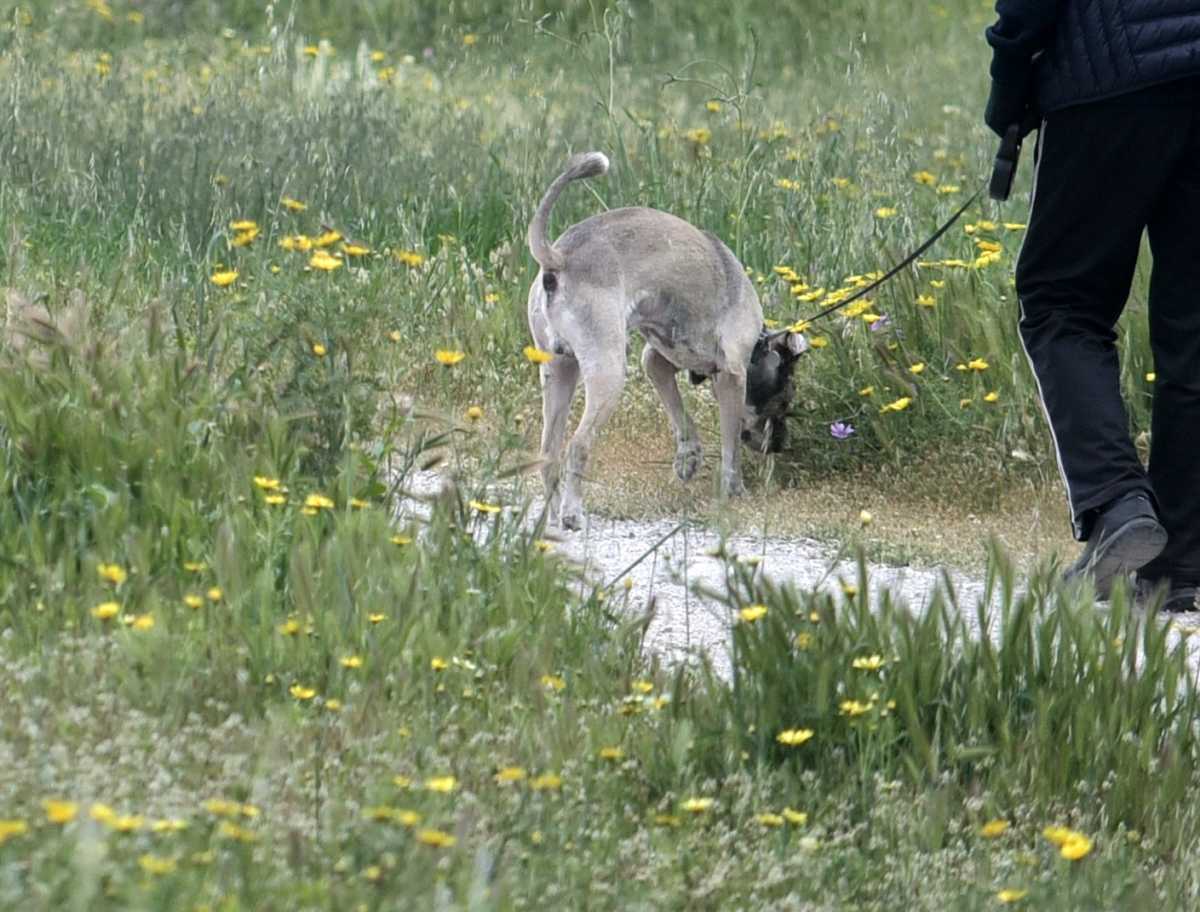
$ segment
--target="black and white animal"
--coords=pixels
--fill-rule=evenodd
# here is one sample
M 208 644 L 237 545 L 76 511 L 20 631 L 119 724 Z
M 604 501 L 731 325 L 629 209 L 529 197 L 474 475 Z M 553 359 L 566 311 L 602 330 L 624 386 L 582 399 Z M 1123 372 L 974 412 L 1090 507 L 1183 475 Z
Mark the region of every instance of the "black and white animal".
M 574 156 L 546 192 L 527 231 L 530 251 L 541 268 L 528 294 L 528 322 L 537 347 L 555 356 L 540 368 L 543 393 L 542 476 L 548 498 L 550 521 L 572 530 L 582 526 L 581 484 L 597 434 L 616 408 L 624 384 L 628 333 L 636 329 L 645 339 L 642 366 L 661 397 L 676 440 L 675 472 L 682 481 L 692 478 L 702 462 L 702 447 L 694 424 L 686 413 L 676 382 L 676 372 L 687 370 L 694 381 L 711 378 L 719 409 L 721 437 L 721 489 L 727 495 L 743 494 L 739 440 L 758 450 L 779 450 L 787 439 L 783 419 L 793 395 L 792 372 L 797 357 L 808 347 L 799 333 L 764 335 L 761 303 L 741 264 L 721 240 L 664 211 L 638 207 L 609 210 L 571 226 L 552 244 L 546 234 L 551 209 L 568 182 L 605 174 L 609 163 L 603 153 L 591 152 Z M 587 398 L 582 418 L 562 458 L 571 401 L 581 376 Z

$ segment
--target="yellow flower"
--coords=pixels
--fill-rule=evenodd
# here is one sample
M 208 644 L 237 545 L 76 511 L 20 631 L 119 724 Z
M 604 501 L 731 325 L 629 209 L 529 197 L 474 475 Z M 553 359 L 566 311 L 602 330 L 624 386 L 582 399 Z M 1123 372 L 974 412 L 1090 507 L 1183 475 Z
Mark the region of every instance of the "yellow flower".
M 293 198 L 285 197 L 281 197 L 280 204 L 289 211 L 297 213 L 305 211 L 308 208 L 306 204 Z
M 454 791 L 457 785 L 457 781 L 455 777 L 451 775 L 437 777 L 427 779 L 425 783 L 425 788 L 430 791 L 446 794 Z
M 405 546 L 411 544 L 413 540 L 410 535 L 398 534 L 392 536 L 390 540 L 392 543 L 398 546 Z
M 1027 225 L 1024 223 L 1006 222 L 1002 224 L 1006 230 L 1013 231 L 1018 231 L 1026 229 Z
M 860 525 L 867 526 L 873 522 L 873 516 L 868 510 L 861 510 L 859 516 Z
M 73 802 L 53 799 L 46 799 L 42 803 L 48 822 L 54 824 L 63 825 L 74 821 L 78 814 L 79 808 L 77 804 Z
M 182 566 L 185 571 L 193 573 L 199 573 L 206 569 L 206 564 L 201 561 L 185 561 Z
M 335 256 L 323 250 L 318 250 L 312 256 L 309 262 L 310 267 L 324 271 L 332 271 L 338 269 L 343 265 L 342 261 Z
M 127 574 L 123 567 L 118 564 L 108 564 L 100 563 L 97 568 L 98 574 L 102 580 L 112 583 L 118 586 L 126 580 Z
M 632 683 L 631 688 L 634 692 L 644 695 L 647 695 L 653 692 L 654 686 L 652 682 L 645 680 L 639 680 Z
M 796 826 L 802 826 L 806 824 L 808 819 L 807 813 L 798 811 L 786 806 L 781 812 L 783 817 L 790 823 Z
M 550 353 L 542 350 L 533 346 L 526 346 L 524 349 L 524 355 L 527 360 L 535 364 L 546 364 L 553 360 L 554 356 Z
M 1147 372 L 1145 375 L 1145 379 L 1147 383 L 1152 383 L 1156 381 L 1156 372 Z
M 313 247 L 322 248 L 326 248 L 335 244 L 343 239 L 341 233 L 335 230 L 327 230 L 312 240 Z
M 829 343 L 827 338 L 819 336 L 816 336 L 809 340 L 810 347 L 817 349 L 821 349 L 828 346 Z
M 327 350 L 326 346 L 320 343 L 312 343 L 311 349 L 314 355 L 318 357 L 323 357 L 327 354 Z
M 560 692 L 566 687 L 565 679 L 557 675 L 543 674 L 540 679 L 540 683 L 545 688 Z
M 468 408 L 464 414 L 464 417 L 468 420 L 473 422 L 478 421 L 484 417 L 484 411 L 479 405 L 473 405 Z
M 255 486 L 263 490 L 274 491 L 280 488 L 282 482 L 275 478 L 264 476 L 254 476 L 253 482 Z
M 155 626 L 155 620 L 152 614 L 145 613 L 135 616 L 129 624 L 135 631 L 147 631 L 151 629 Z
M 599 752 L 600 759 L 612 761 L 618 761 L 624 758 L 625 754 L 622 748 L 618 746 L 602 747 Z
M 878 218 L 882 219 L 891 218 L 897 214 L 897 210 L 893 207 L 888 207 L 880 207 L 874 210 L 874 215 Z
M 995 403 L 999 401 L 999 396 L 998 392 L 994 391 L 989 391 L 983 398 L 984 401 L 988 403 Z
M 318 493 L 314 493 L 306 496 L 304 507 L 314 510 L 327 509 L 332 510 L 335 505 L 333 500 L 326 496 Z
M 968 398 L 962 398 L 959 403 L 960 409 L 964 409 L 969 408 L 972 404 L 972 399 Z
M 700 146 L 705 146 L 711 141 L 711 130 L 706 127 L 699 127 L 687 130 L 684 134 L 684 138 L 688 141 Z
M 264 496 L 264 503 L 271 505 L 280 505 L 286 503 L 286 495 L 280 494 L 268 494 Z
M 333 699 L 327 699 L 324 704 L 324 708 L 328 711 L 333 712 L 337 712 L 341 710 L 342 706 L 342 702 L 335 698 Z
M 357 669 L 363 666 L 363 661 L 361 657 L 357 655 L 348 655 L 341 658 L 340 661 L 341 666 L 347 669 Z
M 927 308 L 933 308 L 936 304 L 936 300 L 933 295 L 923 294 L 919 294 L 917 297 L 916 302 L 919 306 Z
M 681 809 L 687 812 L 695 814 L 700 814 L 709 810 L 714 803 L 714 799 L 707 797 L 695 797 L 685 800 L 681 805 Z
M 801 650 L 805 650 L 811 647 L 812 643 L 812 635 L 806 632 L 802 632 L 797 634 L 794 641 L 797 648 Z
M 560 789 L 562 784 L 562 780 L 560 776 L 552 773 L 547 773 L 531 779 L 530 786 L 534 791 L 556 791 Z
M 289 693 L 296 699 L 302 702 L 312 700 L 316 695 L 316 691 L 314 688 L 306 687 L 298 683 L 293 685 L 289 689 Z
M 880 408 L 881 413 L 892 412 L 899 412 L 905 410 L 910 406 L 912 401 L 910 397 L 902 397 Z
M 926 365 L 922 362 L 918 362 L 910 366 L 909 372 L 913 374 L 921 374 L 925 369 Z
M 342 250 L 345 255 L 351 257 L 361 257 L 371 253 L 370 248 L 360 245 L 348 243 L 342 244 Z
M 438 363 L 448 367 L 456 365 L 466 357 L 465 353 L 460 351 L 439 349 L 435 352 L 434 356 Z
M 435 671 L 442 671 L 449 667 L 445 659 L 438 657 L 433 657 L 430 662 L 431 669 Z
M 526 770 L 520 767 L 511 766 L 500 769 L 495 775 L 494 778 L 497 784 L 505 784 L 518 782 L 524 780 L 527 775 Z
M 914 172 L 913 178 L 916 183 L 926 186 L 934 186 L 937 181 L 936 176 L 925 170 Z
M 223 596 L 223 590 L 219 587 L 212 587 L 207 590 L 206 595 L 209 600 L 213 602 L 217 602 L 221 600 Z
M 855 658 L 852 662 L 853 669 L 872 671 L 878 670 L 885 664 L 885 660 L 881 656 L 876 654 L 871 656 Z
M 874 386 L 868 386 L 858 390 L 858 395 L 862 397 L 869 397 L 873 395 L 875 391 Z
M 425 259 L 423 255 L 415 251 L 401 250 L 397 250 L 394 254 L 401 263 L 410 268 L 416 268 L 422 265 Z
M 951 184 L 944 184 L 937 187 L 936 192 L 940 194 L 948 195 L 960 193 L 961 189 L 959 185 Z
M 277 631 L 284 636 L 296 636 L 302 631 L 302 625 L 294 618 L 289 618 L 282 624 L 277 627 Z
M 843 714 L 853 718 L 864 714 L 869 711 L 871 705 L 855 700 L 844 700 L 839 705 L 840 712 Z
M 721 111 L 721 106 L 719 102 L 715 100 L 709 100 L 706 104 L 706 110 L 712 113 L 717 113 Z
M 682 821 L 674 814 L 655 814 L 654 821 L 656 825 L 675 828 L 681 826 Z
M 469 503 L 469 506 L 476 511 L 487 514 L 491 514 L 500 513 L 502 506 L 487 503 L 472 499 Z
M 997 900 L 1003 904 L 1011 904 L 1019 901 L 1027 895 L 1028 891 L 1024 889 L 1006 888 L 999 891 L 996 895 Z
M 203 607 L 204 601 L 199 595 L 191 594 L 184 595 L 183 601 L 186 606 L 194 610 L 197 610 Z
M 745 607 L 738 612 L 739 617 L 743 623 L 753 623 L 759 620 L 767 614 L 767 610 L 766 606 L 760 604 L 756 604 Z
M 776 188 L 790 191 L 799 190 L 801 185 L 796 181 L 786 178 L 778 178 L 773 182 Z
M 173 872 L 178 864 L 174 859 L 166 857 L 162 857 L 147 853 L 139 856 L 139 865 L 143 870 L 152 875 L 164 875 Z
M 850 179 L 843 177 L 834 177 L 830 180 L 837 189 L 847 189 L 851 184 Z
M 439 848 L 450 848 L 454 846 L 457 841 L 455 837 L 440 830 L 428 829 L 419 831 L 416 835 L 417 840 L 423 844 Z
M 982 826 L 979 833 L 984 837 L 990 839 L 999 837 L 1009 829 L 1009 821 L 998 818 L 989 821 Z
M 0 819 L 0 846 L 2 846 L 10 839 L 24 835 L 29 832 L 29 826 L 25 821 L 13 819 Z
M 109 601 L 98 605 L 91 610 L 91 615 L 97 619 L 103 621 L 112 620 L 120 611 L 120 606 L 118 603 Z
M 478 36 L 473 33 L 468 33 L 463 36 L 462 40 L 463 46 L 474 46 L 478 40 Z
M 229 223 L 229 228 L 236 232 L 257 231 L 259 227 L 255 221 L 246 219 L 236 220 Z
M 224 288 L 232 284 L 237 280 L 239 274 L 237 269 L 214 272 L 210 277 L 211 282 L 218 287 Z
M 1084 834 L 1073 832 L 1069 838 L 1060 846 L 1060 855 L 1065 859 L 1072 861 L 1080 860 L 1091 852 L 1093 845 L 1092 841 Z
M 218 828 L 218 835 L 225 838 L 245 843 L 251 843 L 257 841 L 257 837 L 253 832 L 226 820 L 221 822 Z
M 244 247 L 250 245 L 260 233 L 259 228 L 255 227 L 251 229 L 237 233 L 229 244 L 233 247 Z
M 372 613 L 368 615 L 368 621 L 372 624 L 378 624 L 385 620 L 385 614 L 381 613 Z
M 988 369 L 990 365 L 984 358 L 977 358 L 967 362 L 967 368 L 972 371 L 981 372 Z
M 812 738 L 814 734 L 813 730 L 804 728 L 806 729 L 790 729 L 779 732 L 776 737 L 777 742 L 783 745 L 790 746 L 799 746 L 805 743 Z

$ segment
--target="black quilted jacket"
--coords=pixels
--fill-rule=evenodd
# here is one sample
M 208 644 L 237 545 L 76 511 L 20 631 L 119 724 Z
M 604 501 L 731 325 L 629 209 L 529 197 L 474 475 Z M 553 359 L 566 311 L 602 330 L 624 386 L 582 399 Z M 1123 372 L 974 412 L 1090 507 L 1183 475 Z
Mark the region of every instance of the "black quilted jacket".
M 991 72 L 994 81 L 1012 86 L 1027 86 L 1036 92 L 1037 105 L 1043 113 L 1080 103 L 1111 97 L 1151 85 L 1200 74 L 1200 0 L 996 0 L 997 21 L 985 34 L 994 51 Z

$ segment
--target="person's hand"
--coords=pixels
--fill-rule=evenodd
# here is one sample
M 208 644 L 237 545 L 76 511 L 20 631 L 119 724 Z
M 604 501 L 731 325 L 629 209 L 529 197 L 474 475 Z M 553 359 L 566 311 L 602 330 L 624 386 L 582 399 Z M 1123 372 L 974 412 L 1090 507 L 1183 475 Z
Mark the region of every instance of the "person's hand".
M 1032 99 L 1029 87 L 1025 84 L 1000 82 L 993 80 L 984 115 L 985 124 L 1001 138 L 1013 123 L 1020 125 L 1022 138 L 1037 126 L 1037 115 L 1031 104 Z

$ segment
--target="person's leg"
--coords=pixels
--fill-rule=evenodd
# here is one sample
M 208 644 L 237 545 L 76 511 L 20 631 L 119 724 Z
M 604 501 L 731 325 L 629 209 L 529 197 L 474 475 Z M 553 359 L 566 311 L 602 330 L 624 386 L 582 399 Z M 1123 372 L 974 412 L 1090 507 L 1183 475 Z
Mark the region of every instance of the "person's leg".
M 1181 130 L 1187 137 L 1186 151 L 1170 176 L 1170 182 L 1149 219 L 1149 237 L 1154 260 L 1150 288 L 1150 333 L 1156 373 L 1151 434 L 1150 477 L 1158 499 L 1159 512 L 1170 537 L 1166 549 L 1138 575 L 1147 580 L 1171 580 L 1175 585 L 1200 583 L 1200 222 L 1196 221 L 1200 208 L 1200 107 L 1194 105 L 1179 118 L 1191 122 Z
M 1178 127 L 1156 107 L 1139 104 L 1135 95 L 1116 103 L 1097 103 L 1051 113 L 1041 127 L 1031 218 L 1018 263 L 1016 281 L 1021 311 L 1020 332 L 1043 402 L 1069 499 L 1075 536 L 1087 540 L 1096 510 L 1123 496 L 1139 491 L 1154 496 L 1130 438 L 1127 414 L 1121 397 L 1115 327 L 1130 290 L 1143 229 L 1172 169 L 1167 163 L 1178 159 Z

